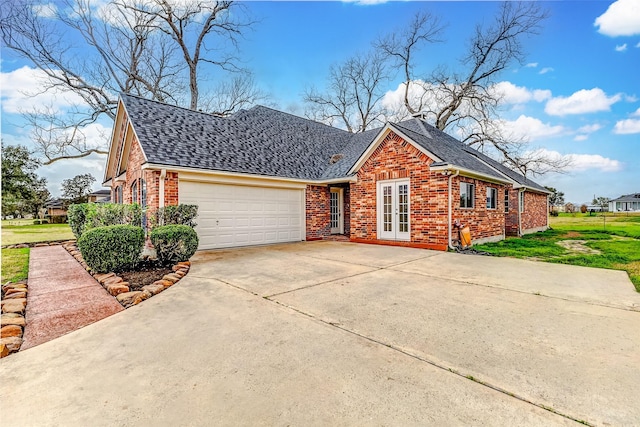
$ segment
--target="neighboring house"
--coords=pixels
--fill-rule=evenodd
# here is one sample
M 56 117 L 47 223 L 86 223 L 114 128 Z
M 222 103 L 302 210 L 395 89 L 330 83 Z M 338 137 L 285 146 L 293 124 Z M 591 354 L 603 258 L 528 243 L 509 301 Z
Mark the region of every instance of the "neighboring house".
M 67 214 L 67 208 L 63 199 L 58 198 L 47 201 L 44 205 L 45 211 L 45 219 L 53 223 L 59 223 L 66 222 Z
M 625 195 L 613 200 L 609 201 L 609 212 L 617 212 L 621 211 L 630 212 L 636 212 L 640 211 L 640 193 L 635 193 L 633 194 Z
M 475 243 L 504 239 L 504 235 L 517 235 L 548 229 L 548 191 L 540 185 L 505 167 L 417 118 L 356 134 L 261 106 L 241 111 L 229 117 L 220 117 L 123 94 L 118 105 L 105 172 L 104 185 L 111 188 L 113 202 L 146 204 L 151 209 L 178 203 L 198 204 L 197 232 L 200 238 L 200 249 L 204 249 L 329 238 L 333 234 L 343 235 L 355 242 L 392 244 L 446 250 L 451 238 L 451 224 L 456 219 L 469 226 Z
M 92 193 L 88 196 L 88 202 L 91 203 L 109 203 L 111 200 L 111 190 L 103 189 L 105 190 L 98 190 Z

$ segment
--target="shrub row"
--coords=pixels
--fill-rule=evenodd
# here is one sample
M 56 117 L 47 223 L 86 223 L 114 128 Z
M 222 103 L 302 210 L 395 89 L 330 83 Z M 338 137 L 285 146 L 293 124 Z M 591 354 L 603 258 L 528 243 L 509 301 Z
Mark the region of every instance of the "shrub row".
M 185 225 L 192 228 L 197 225 L 194 220 L 197 215 L 198 209 L 198 205 L 179 204 L 181 205 L 172 205 L 161 208 L 157 210 L 151 220 L 152 224 L 155 226 L 178 225 Z
M 68 221 L 74 235 L 79 238 L 87 231 L 94 228 L 115 225 L 130 225 L 140 227 L 142 224 L 142 210 L 140 206 L 136 204 L 127 205 L 123 204 L 107 203 L 103 204 L 87 203 L 70 205 L 68 211 Z
M 70 227 L 78 240 L 78 248 L 89 267 L 98 272 L 119 272 L 134 268 L 139 261 L 145 243 L 145 232 L 141 226 L 143 214 L 141 206 L 135 205 L 109 204 L 83 204 L 71 205 L 68 210 Z M 151 223 L 155 225 L 149 237 L 156 249 L 158 260 L 165 265 L 188 260 L 198 248 L 198 235 L 192 228 L 196 225 L 194 221 L 198 207 L 194 205 L 166 206 L 158 210 Z

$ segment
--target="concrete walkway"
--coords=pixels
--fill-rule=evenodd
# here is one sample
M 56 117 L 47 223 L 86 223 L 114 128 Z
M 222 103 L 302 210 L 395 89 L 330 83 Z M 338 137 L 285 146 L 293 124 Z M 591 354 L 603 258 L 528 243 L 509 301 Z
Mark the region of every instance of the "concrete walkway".
M 30 255 L 28 283 L 29 287 L 26 312 L 26 325 L 23 337 L 22 351 L 54 339 L 81 328 L 123 310 L 122 306 L 96 282 L 62 246 L 32 247 Z

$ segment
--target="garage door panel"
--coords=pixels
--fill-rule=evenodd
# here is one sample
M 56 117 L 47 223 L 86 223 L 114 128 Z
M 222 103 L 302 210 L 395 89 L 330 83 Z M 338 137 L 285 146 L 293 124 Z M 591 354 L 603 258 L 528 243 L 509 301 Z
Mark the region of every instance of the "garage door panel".
M 304 192 L 298 189 L 288 189 L 253 187 L 180 181 L 179 186 L 180 203 L 195 204 L 199 206 L 196 230 L 200 240 L 199 249 L 207 249 L 295 241 L 303 240 L 302 223 Z

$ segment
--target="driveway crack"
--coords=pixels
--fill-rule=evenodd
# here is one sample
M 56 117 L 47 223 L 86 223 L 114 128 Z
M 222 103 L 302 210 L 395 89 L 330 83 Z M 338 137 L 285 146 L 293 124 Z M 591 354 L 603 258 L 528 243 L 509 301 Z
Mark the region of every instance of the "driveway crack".
M 296 312 L 304 316 L 324 324 L 373 343 L 380 345 L 424 363 L 431 365 L 437 368 L 478 384 L 526 403 L 583 425 L 592 426 L 594 425 L 586 421 L 564 413 L 544 404 L 536 402 L 528 398 L 479 378 L 448 366 L 419 354 L 414 353 L 408 350 L 366 335 L 360 333 L 342 326 L 338 323 L 321 319 L 312 314 L 268 297 L 263 298 L 278 305 Z

